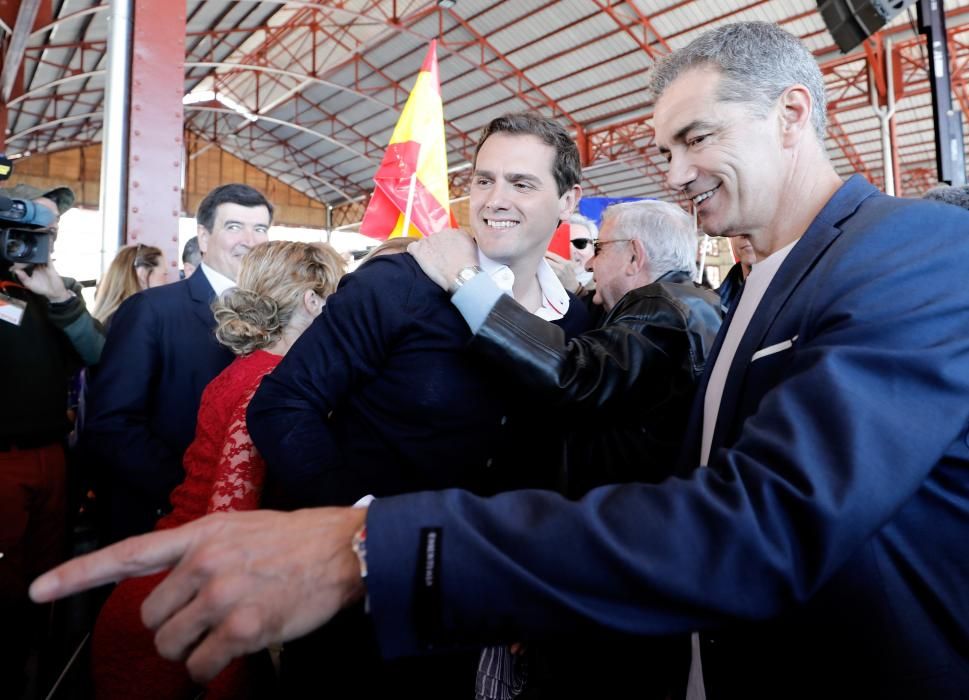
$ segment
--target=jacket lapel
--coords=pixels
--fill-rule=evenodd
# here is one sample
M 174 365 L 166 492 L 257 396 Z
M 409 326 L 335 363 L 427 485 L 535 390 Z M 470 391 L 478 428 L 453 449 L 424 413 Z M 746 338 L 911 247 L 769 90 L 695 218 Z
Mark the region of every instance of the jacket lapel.
M 214 316 L 210 306 L 216 297 L 215 291 L 200 268 L 187 281 L 187 285 L 192 304 L 194 314 L 200 319 L 207 329 L 211 330 L 213 326 Z
M 702 439 L 702 434 L 704 407 L 704 400 L 712 370 L 723 344 L 726 332 L 734 316 L 737 304 L 736 300 L 722 323 L 706 361 L 705 369 L 698 386 L 692 403 L 687 432 L 680 454 L 676 471 L 681 476 L 688 476 L 699 464 Z
M 730 431 L 736 420 L 735 410 L 745 383 L 747 372 L 752 356 L 763 344 L 775 320 L 803 280 L 823 256 L 825 252 L 841 233 L 840 223 L 856 211 L 861 202 L 878 191 L 861 176 L 855 175 L 850 178 L 827 203 L 788 255 L 773 279 L 755 312 L 739 344 L 726 379 L 711 447 L 711 454 L 729 439 Z M 709 375 L 721 347 L 724 334 L 728 323 L 724 322 L 713 357 L 708 363 L 703 384 L 704 393 Z M 703 413 L 702 400 L 703 394 L 699 394 L 699 418 L 701 429 Z M 727 320 L 732 319 L 732 310 Z

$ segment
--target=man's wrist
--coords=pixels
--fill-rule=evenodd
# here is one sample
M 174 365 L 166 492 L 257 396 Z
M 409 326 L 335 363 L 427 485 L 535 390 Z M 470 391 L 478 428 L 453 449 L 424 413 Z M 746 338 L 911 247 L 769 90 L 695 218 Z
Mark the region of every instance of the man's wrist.
M 52 306 L 56 305 L 65 306 L 76 298 L 76 294 L 71 290 L 66 289 L 62 292 L 48 297 L 48 303 Z

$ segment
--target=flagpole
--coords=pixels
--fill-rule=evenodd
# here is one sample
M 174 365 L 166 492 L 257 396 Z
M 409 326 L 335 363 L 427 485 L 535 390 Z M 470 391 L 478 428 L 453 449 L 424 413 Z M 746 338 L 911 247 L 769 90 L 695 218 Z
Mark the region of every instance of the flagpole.
M 417 172 L 415 168 L 415 172 L 411 174 L 403 224 L 402 236 L 409 236 L 409 232 L 413 203 L 416 186 Z

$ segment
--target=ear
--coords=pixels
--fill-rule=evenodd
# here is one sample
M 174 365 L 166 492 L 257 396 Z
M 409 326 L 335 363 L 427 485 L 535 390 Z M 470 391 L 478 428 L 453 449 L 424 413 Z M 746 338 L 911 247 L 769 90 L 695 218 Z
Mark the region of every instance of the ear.
M 136 266 L 135 268 L 136 276 L 138 280 L 140 289 L 144 290 L 144 289 L 148 288 L 148 278 L 152 268 L 143 266 Z
M 204 256 L 207 251 L 210 233 L 207 228 L 201 225 L 197 225 L 197 234 L 200 252 Z
M 575 211 L 582 194 L 582 190 L 580 185 L 576 184 L 561 196 L 559 200 L 559 220 L 562 221 L 568 220 Z
M 647 265 L 647 261 L 645 253 L 645 247 L 642 241 L 638 239 L 631 239 L 627 252 L 629 259 L 626 264 L 625 269 L 628 276 L 636 276 L 640 274 Z
M 302 297 L 302 302 L 304 310 L 308 313 L 311 318 L 314 318 L 320 314 L 325 303 L 313 290 L 306 290 Z
M 811 116 L 813 105 L 813 100 L 809 91 L 804 85 L 796 84 L 787 88 L 778 99 L 778 104 L 782 145 L 789 148 L 793 146 L 808 132 L 813 133 L 813 127 L 811 123 Z

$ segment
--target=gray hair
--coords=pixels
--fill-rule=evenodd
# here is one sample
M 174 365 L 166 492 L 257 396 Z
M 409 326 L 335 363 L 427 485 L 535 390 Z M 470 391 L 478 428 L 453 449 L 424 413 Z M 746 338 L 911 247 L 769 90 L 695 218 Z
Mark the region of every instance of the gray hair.
M 593 220 L 575 211 L 569 218 L 569 223 L 579 225 L 585 227 L 589 232 L 592 239 L 598 238 L 598 227 Z
M 923 199 L 941 202 L 961 207 L 964 209 L 969 209 L 969 185 L 955 186 L 941 185 L 933 188 L 922 195 Z
M 658 200 L 642 200 L 612 204 L 602 214 L 602 225 L 612 224 L 616 238 L 634 238 L 643 242 L 653 281 L 670 272 L 685 272 L 692 277 L 695 273 L 697 248 L 697 235 L 692 218 L 678 206 Z
M 795 84 L 806 86 L 812 98 L 811 123 L 822 146 L 825 139 L 826 117 L 826 102 L 824 81 L 816 60 L 797 38 L 774 24 L 763 22 L 741 22 L 722 26 L 705 33 L 686 46 L 663 58 L 653 69 L 649 87 L 657 100 L 676 78 L 689 69 L 707 66 L 718 68 L 721 73 L 717 97 L 718 101 L 745 103 L 753 107 L 757 116 L 764 117 L 784 90 Z

